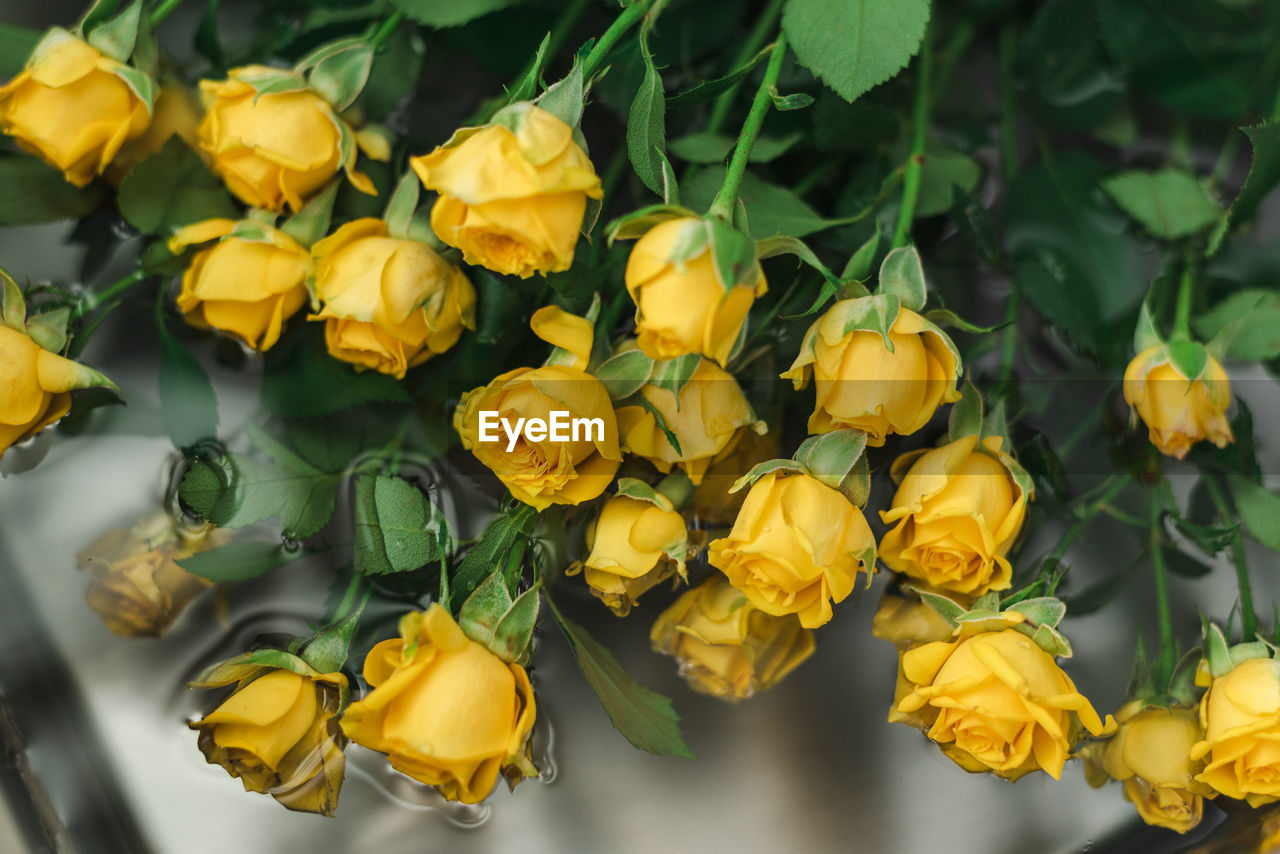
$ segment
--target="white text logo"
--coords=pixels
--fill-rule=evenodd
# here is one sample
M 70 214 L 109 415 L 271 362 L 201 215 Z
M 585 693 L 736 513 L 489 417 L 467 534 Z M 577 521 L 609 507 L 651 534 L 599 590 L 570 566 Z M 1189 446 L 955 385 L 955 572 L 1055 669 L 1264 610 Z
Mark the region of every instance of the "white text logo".
M 499 426 L 507 438 L 506 451 L 512 453 L 521 435 L 529 442 L 539 442 L 548 441 L 560 443 L 574 441 L 601 442 L 604 438 L 604 421 L 600 418 L 572 418 L 568 411 L 551 410 L 549 420 L 538 418 L 517 418 L 514 423 L 493 410 L 480 410 L 479 415 L 479 426 L 478 441 L 482 443 L 496 443 L 500 441 Z

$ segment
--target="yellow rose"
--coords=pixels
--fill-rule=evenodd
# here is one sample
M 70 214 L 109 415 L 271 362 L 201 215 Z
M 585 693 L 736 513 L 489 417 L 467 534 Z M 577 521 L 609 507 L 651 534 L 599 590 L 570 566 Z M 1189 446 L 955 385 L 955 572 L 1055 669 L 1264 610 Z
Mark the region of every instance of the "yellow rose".
M 693 689 L 728 701 L 737 701 L 772 687 L 809 657 L 814 650 L 813 633 L 802 626 L 794 615 L 774 616 L 751 605 L 741 593 L 722 578 L 713 578 L 684 594 L 658 617 L 651 630 L 651 641 L 655 651 L 675 657 L 681 674 Z
M 454 415 L 453 424 L 464 445 L 508 487 L 514 497 L 540 511 L 553 504 L 577 504 L 597 497 L 609 486 L 621 462 L 617 423 L 607 391 L 601 381 L 581 370 L 560 364 L 535 368 L 516 368 L 463 395 Z M 567 413 L 566 419 L 593 419 L 597 424 L 587 424 L 570 442 L 551 441 L 548 430 L 541 439 L 530 437 L 517 427 L 518 419 L 541 419 L 548 423 L 553 412 Z M 513 445 L 507 433 L 493 424 L 489 441 L 482 441 L 481 412 L 496 412 L 519 434 Z
M 0 458 L 11 445 L 29 439 L 70 412 L 72 390 L 98 385 L 111 385 L 107 379 L 91 369 L 44 349 L 25 333 L 0 323 L 0 363 L 3 367 L 3 380 L 0 384 Z
M 1184 833 L 1196 827 L 1202 818 L 1204 797 L 1213 794 L 1209 788 L 1193 779 L 1203 764 L 1190 762 L 1189 753 L 1202 734 L 1195 710 L 1184 706 L 1150 706 L 1136 699 L 1125 704 L 1116 714 L 1119 729 L 1108 740 L 1088 744 L 1080 753 L 1086 761 L 1086 777 L 1097 786 L 1108 778 L 1123 781 L 1125 797 L 1133 803 L 1145 823 Z
M 236 197 L 250 206 L 279 211 L 287 207 L 297 212 L 308 197 L 322 188 L 343 168 L 354 187 L 368 194 L 377 193 L 368 178 L 355 170 L 355 139 L 359 139 L 323 98 L 304 86 L 300 77 L 295 90 L 260 94 L 251 82 L 257 77 L 282 75 L 282 71 L 261 66 L 247 66 L 229 70 L 227 81 L 201 80 L 199 85 L 207 112 L 198 129 L 199 144 L 211 158 L 212 168 Z
M 241 779 L 246 791 L 269 794 L 288 809 L 332 815 L 336 808 L 345 770 L 344 749 L 346 742 L 337 718 L 348 680 L 341 672 L 319 673 L 290 655 L 291 669 L 257 666 L 221 667 L 191 687 L 211 688 L 236 683 L 235 692 L 212 712 L 189 726 L 199 732 L 198 745 L 209 763 L 222 766 L 230 775 Z
M 668 505 L 661 507 L 648 501 L 624 496 L 617 496 L 607 501 L 587 532 L 590 553 L 580 566 L 592 594 L 619 616 L 626 616 L 642 594 L 677 573 L 684 579 L 688 533 L 683 516 Z
M 1023 526 L 1028 497 L 1014 479 L 1000 437 L 986 437 L 978 446 L 978 437 L 970 435 L 934 449 L 911 452 L 896 459 L 891 472 L 900 482 L 889 511 L 881 511 L 882 521 L 893 526 L 880 540 L 879 557 L 889 568 L 938 589 L 976 597 L 989 590 L 1005 590 L 1011 585 L 1012 568 L 1005 556 Z
M 768 473 L 753 483 L 729 535 L 710 544 L 708 558 L 755 607 L 774 615 L 796 614 L 804 628 L 816 628 L 832 618 L 832 604 L 841 602 L 852 592 L 859 572 L 874 573 L 875 541 L 861 511 L 840 492 L 805 474 L 787 475 Z
M 182 85 L 165 85 L 160 88 L 152 108 L 151 121 L 143 134 L 127 142 L 108 166 L 104 174 L 111 183 L 118 186 L 133 167 L 152 154 L 159 152 L 170 138 L 175 134 L 199 154 L 205 154 L 198 146 L 198 126 L 202 117 L 199 101 L 192 89 Z
M 328 350 L 335 358 L 402 378 L 409 369 L 454 346 L 464 328 L 472 329 L 476 293 L 466 276 L 423 242 L 389 237 L 385 221 L 367 217 L 346 224 L 312 247 L 317 266 L 315 290 L 324 307 L 310 319 L 324 319 Z
M 692 502 L 694 518 L 716 525 L 731 525 L 746 497 L 746 490 L 733 493 L 729 491 L 733 484 L 756 465 L 779 455 L 778 431 L 760 434 L 752 430 L 738 430 L 736 436 L 721 453 L 713 457 L 694 492 Z
M 809 328 L 795 362 L 782 377 L 792 380 L 796 389 L 806 386 L 811 370 L 816 382 L 816 406 L 807 424 L 810 433 L 823 433 L 850 427 L 867 433 L 869 446 L 882 446 L 888 434 L 910 435 L 925 425 L 940 405 L 960 399 L 955 387 L 960 370 L 957 352 L 943 332 L 920 315 L 902 307 L 888 331 L 893 350 L 887 349 L 879 332 L 846 328 L 865 308 L 867 298 L 839 301 Z
M 937 611 L 918 598 L 905 596 L 894 591 L 892 585 L 885 587 L 876 612 L 872 619 L 872 635 L 891 643 L 901 651 L 913 648 L 920 645 L 949 639 L 954 630 Z
M 1193 761 L 1206 760 L 1205 770 L 1194 778 L 1230 798 L 1246 800 L 1251 806 L 1256 807 L 1280 800 L 1280 661 L 1269 658 L 1247 659 L 1223 676 L 1215 678 L 1201 701 L 1199 715 L 1204 737 L 1191 748 L 1190 757 Z
M 677 397 L 669 388 L 648 383 L 639 392 L 661 416 L 679 444 L 679 451 L 673 446 L 652 413 L 639 405 L 622 406 L 616 411 L 624 451 L 647 459 L 664 473 L 669 473 L 674 465 L 679 465 L 696 485 L 701 483 L 702 476 L 714 459 L 730 452 L 741 428 L 747 426 L 764 428 L 756 420 L 749 403 L 734 377 L 707 359 L 702 359 Z
M 571 266 L 588 199 L 602 199 L 603 190 L 589 158 L 573 139 L 573 130 L 555 115 L 528 102 L 505 107 L 486 127 L 460 129 L 448 142 L 426 155 L 411 158 L 410 163 L 425 187 L 440 194 L 431 211 L 431 227 L 442 241 L 462 250 L 466 263 L 481 266 L 499 273 L 527 278 L 534 273 L 560 272 Z
M 538 774 L 529 756 L 529 740 L 536 713 L 533 690 L 523 666 L 504 662 L 482 645 L 468 639 L 445 608 L 433 603 L 426 612 L 410 612 L 400 622 L 400 638 L 382 641 L 370 651 L 364 662 L 363 674 L 373 691 L 347 708 L 341 724 L 352 741 L 387 755 L 393 768 L 439 790 L 449 800 L 476 803 L 488 796 L 501 773 L 514 785 L 522 778 Z
M 1135 356 L 1126 369 L 1123 384 L 1124 399 L 1148 427 L 1150 441 L 1162 453 L 1182 460 L 1196 442 L 1206 438 L 1220 449 L 1235 440 L 1224 413 L 1231 401 L 1229 378 L 1218 361 L 1208 354 L 1203 376 L 1191 382 L 1178 371 L 1159 345 L 1147 349 Z
M 722 365 L 726 364 L 754 301 L 768 290 L 762 268 L 757 263 L 755 281 L 725 289 L 716 276 L 709 242 L 692 258 L 672 257 L 707 229 L 702 218 L 689 217 L 663 221 L 642 236 L 631 250 L 625 273 L 626 287 L 636 305 L 636 332 L 640 349 L 653 360 L 668 360 L 691 353 L 702 354 Z
M 142 135 L 151 120 L 149 103 L 126 81 L 126 75 L 141 75 L 67 32 L 54 29 L 41 40 L 23 71 L 0 89 L 0 128 L 24 148 L 62 172 L 68 182 L 83 188 L 102 173 L 128 140 Z
M 160 636 L 190 603 L 213 583 L 184 570 L 175 562 L 195 553 L 224 544 L 228 539 L 227 534 L 206 524 L 198 527 L 184 527 L 163 510 L 140 519 L 132 528 L 112 530 L 79 553 L 77 560 L 80 568 L 92 572 L 94 577 L 86 591 L 87 603 L 101 615 L 108 629 L 120 636 Z
M 181 228 L 169 242 L 170 250 L 176 253 L 191 245 L 217 241 L 194 256 L 182 279 L 182 286 L 176 302 L 189 324 L 202 328 L 213 328 L 231 334 L 255 350 L 266 351 L 278 341 L 284 323 L 308 301 L 307 280 L 313 269 L 311 254 L 285 233 L 257 222 L 238 223 L 227 219 L 210 219 Z
M 1095 737 L 1112 731 L 1116 725 L 1109 715 L 1105 724 L 1050 655 L 1020 631 L 1010 628 L 965 636 L 962 630 L 954 640 L 929 643 L 901 653 L 902 684 L 888 720 L 918 724 L 956 764 L 971 772 L 989 772 L 1012 781 L 1041 768 L 1057 780 L 1083 725 Z

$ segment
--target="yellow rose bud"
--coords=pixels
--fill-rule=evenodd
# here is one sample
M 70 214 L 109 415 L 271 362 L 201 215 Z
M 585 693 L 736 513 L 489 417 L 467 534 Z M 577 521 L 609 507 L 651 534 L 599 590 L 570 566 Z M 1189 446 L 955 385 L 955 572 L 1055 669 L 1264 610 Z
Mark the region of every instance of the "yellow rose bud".
M 1150 441 L 1162 453 L 1182 460 L 1196 442 L 1206 438 L 1220 449 L 1235 440 L 1224 413 L 1231 401 L 1229 378 L 1219 362 L 1208 354 L 1203 376 L 1193 381 L 1182 375 L 1165 355 L 1161 346 L 1147 349 L 1135 356 L 1126 369 L 1123 384 L 1124 399 L 1148 427 Z
M 723 451 L 712 459 L 693 495 L 693 514 L 695 518 L 715 525 L 731 525 L 746 497 L 746 489 L 731 494 L 730 487 L 756 465 L 779 456 L 778 431 L 760 434 L 752 430 L 738 430 L 735 437 Z
M 624 450 L 648 460 L 664 473 L 669 473 L 674 465 L 680 465 L 695 485 L 701 483 L 703 474 L 718 455 L 729 452 L 742 426 L 757 426 L 756 418 L 741 388 L 732 376 L 709 360 L 702 359 L 677 397 L 669 388 L 647 383 L 639 392 L 661 416 L 679 444 L 679 452 L 672 444 L 651 412 L 640 406 L 623 406 L 616 411 Z
M 126 66 L 101 54 L 96 48 L 66 32 L 55 29 L 41 41 L 22 72 L 0 88 L 0 128 L 21 146 L 62 172 L 67 181 L 82 188 L 102 173 L 128 140 L 142 135 L 151 120 L 149 105 L 125 80 Z
M 313 270 L 311 254 L 285 233 L 260 223 L 240 223 L 225 219 L 211 219 L 179 229 L 169 243 L 171 251 L 179 252 L 187 246 L 217 241 L 194 256 L 182 279 L 182 286 L 176 302 L 188 322 L 195 327 L 216 329 L 234 336 L 256 351 L 267 351 L 278 341 L 284 323 L 308 301 L 307 281 Z M 246 235 L 236 234 L 237 227 L 248 226 Z
M 1167 707 L 1152 706 L 1136 700 L 1128 702 L 1115 714 L 1119 729 L 1106 741 L 1091 743 L 1081 750 L 1086 766 L 1086 778 L 1123 780 L 1125 797 L 1133 803 L 1145 823 L 1184 833 L 1196 827 L 1202 818 L 1204 797 L 1212 794 L 1209 787 L 1192 779 L 1203 766 L 1188 759 L 1191 748 L 1201 738 L 1202 732 L 1194 709 L 1180 706 Z
M 210 525 L 184 527 L 163 510 L 141 519 L 130 528 L 113 530 L 80 552 L 77 558 L 79 568 L 91 571 L 94 577 L 86 591 L 87 603 L 101 615 L 108 629 L 120 636 L 160 636 L 189 604 L 213 583 L 184 570 L 175 562 L 198 552 L 224 544 L 229 538 L 225 532 L 216 530 Z
M 894 351 L 887 350 L 879 332 L 857 329 L 844 331 L 851 310 L 859 300 L 837 301 L 809 330 L 795 362 L 782 377 L 792 380 L 796 389 L 804 388 L 812 371 L 816 387 L 816 406 L 807 424 L 810 433 L 823 433 L 851 427 L 867 433 L 869 446 L 882 446 L 888 434 L 910 435 L 925 425 L 940 405 L 960 399 L 955 387 L 960 368 L 954 346 L 938 328 L 913 311 L 901 308 L 888 333 Z
M 807 659 L 815 649 L 813 633 L 802 626 L 794 615 L 775 616 L 760 610 L 748 602 L 743 594 L 721 578 L 713 578 L 684 594 L 658 617 L 651 630 L 651 641 L 655 651 L 675 657 L 681 674 L 693 689 L 728 701 L 738 701 L 770 688 Z
M 540 511 L 553 504 L 577 504 L 597 497 L 609 486 L 621 462 L 617 423 L 606 388 L 596 377 L 570 366 L 551 365 L 534 369 L 518 367 L 463 395 L 453 417 L 453 425 L 464 445 L 508 487 L 514 497 Z M 516 426 L 519 419 L 539 418 L 548 423 L 553 412 L 567 413 L 564 418 L 598 420 L 599 424 L 579 424 L 580 432 L 568 441 L 552 441 L 549 430 L 540 439 L 529 436 Z M 513 439 L 497 425 L 491 425 L 490 441 L 482 441 L 481 412 L 497 412 L 518 435 Z
M 279 75 L 280 71 L 262 66 L 247 66 L 230 70 L 226 81 L 201 80 L 199 85 L 207 112 L 198 129 L 199 144 L 212 159 L 212 168 L 236 197 L 250 206 L 279 211 L 287 207 L 297 212 L 308 197 L 322 188 L 343 168 L 354 187 L 368 194 L 377 193 L 368 178 L 354 170 L 356 136 L 323 98 L 303 86 L 300 78 L 297 90 L 260 94 L 250 81 L 258 75 Z
M 315 290 L 324 307 L 310 319 L 324 319 L 328 350 L 335 358 L 402 378 L 409 369 L 454 346 L 464 328 L 472 329 L 476 292 L 464 273 L 422 242 L 389 237 L 385 221 L 367 217 L 346 224 L 312 247 L 317 266 Z
M 109 381 L 89 368 L 44 349 L 26 334 L 0 323 L 0 361 L 5 376 L 0 384 L 0 458 L 11 445 L 32 437 L 67 414 L 71 407 L 71 391 L 93 385 L 109 385 Z
M 152 108 L 151 121 L 143 134 L 127 142 L 108 166 L 104 174 L 111 183 L 118 186 L 131 169 L 150 155 L 160 151 L 170 138 L 176 135 L 198 153 L 205 154 L 198 146 L 198 126 L 202 117 L 199 101 L 192 89 L 182 85 L 165 85 L 160 88 Z
M 514 785 L 522 778 L 538 774 L 529 756 L 529 740 L 536 713 L 533 690 L 523 666 L 505 662 L 481 645 L 467 638 L 446 609 L 434 603 L 426 612 L 412 612 L 401 619 L 400 638 L 383 641 L 368 652 L 362 674 L 373 690 L 346 709 L 341 725 L 352 741 L 387 755 L 393 768 L 439 790 L 446 799 L 475 804 L 489 795 L 501 773 Z
M 1251 806 L 1256 807 L 1280 800 L 1280 661 L 1269 658 L 1247 659 L 1225 675 L 1215 678 L 1201 701 L 1199 716 L 1204 738 L 1191 748 L 1191 761 L 1205 760 L 1205 770 L 1194 778 L 1230 798 L 1246 800 Z
M 705 223 L 699 217 L 664 220 L 644 234 L 632 248 L 625 272 L 626 287 L 636 305 L 636 333 L 640 349 L 653 360 L 668 360 L 691 353 L 700 353 L 724 366 L 727 362 L 754 300 L 767 292 L 767 284 L 762 270 L 757 263 L 755 281 L 725 289 L 715 274 L 710 244 L 704 240 L 702 251 L 690 258 L 674 257 L 691 238 L 705 233 Z
M 755 607 L 774 615 L 796 614 L 804 628 L 817 628 L 832 618 L 832 603 L 842 602 L 853 590 L 859 572 L 874 573 L 875 541 L 861 511 L 840 492 L 807 475 L 780 476 L 770 472 L 753 483 L 729 535 L 710 544 L 708 558 Z
M 918 598 L 905 596 L 894 591 L 892 585 L 885 587 L 876 612 L 872 619 L 872 635 L 889 642 L 902 651 L 927 643 L 948 640 L 953 633 L 953 629 L 938 612 Z
M 1105 724 L 1050 655 L 1024 634 L 1010 627 L 928 644 L 901 653 L 902 680 L 889 721 L 916 723 L 956 763 L 970 772 L 989 772 L 1012 781 L 1040 768 L 1057 780 L 1083 725 L 1095 737 L 1111 732 L 1116 725 L 1109 715 Z
M 677 573 L 684 579 L 688 533 L 683 516 L 669 507 L 660 507 L 648 501 L 624 496 L 617 496 L 607 501 L 588 531 L 589 554 L 580 567 L 591 592 L 618 616 L 626 616 L 642 594 Z
M 1012 568 L 1005 556 L 1022 527 L 1028 497 L 1017 484 L 1005 460 L 1001 437 L 987 437 L 979 447 L 977 436 L 966 436 L 935 449 L 908 453 L 894 462 L 893 475 L 901 480 L 890 509 L 879 514 L 886 524 L 894 525 L 880 540 L 879 557 L 888 567 L 934 588 L 976 597 L 990 590 L 1005 590 L 1011 585 Z
M 345 769 L 344 749 L 346 741 L 336 717 L 348 681 L 340 672 L 320 674 L 296 660 L 295 666 L 304 672 L 257 666 L 241 678 L 200 683 L 193 687 L 216 687 L 236 681 L 235 692 L 212 712 L 189 726 L 199 732 L 198 746 L 210 764 L 220 765 L 232 776 L 241 779 L 246 791 L 269 794 L 288 809 L 332 815 L 336 808 Z
M 431 211 L 431 227 L 442 241 L 462 250 L 465 262 L 501 273 L 526 278 L 534 273 L 562 272 L 571 266 L 588 199 L 603 198 L 601 183 L 588 156 L 573 139 L 573 130 L 555 115 L 527 102 L 503 109 L 488 126 L 459 130 L 449 141 L 428 154 L 411 158 L 410 164 L 426 188 L 440 193 Z

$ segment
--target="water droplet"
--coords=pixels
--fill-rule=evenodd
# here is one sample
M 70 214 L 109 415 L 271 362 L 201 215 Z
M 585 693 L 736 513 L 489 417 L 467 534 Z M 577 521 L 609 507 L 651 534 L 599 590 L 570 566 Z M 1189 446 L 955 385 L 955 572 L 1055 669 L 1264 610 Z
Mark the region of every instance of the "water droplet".
M 302 547 L 300 542 L 286 536 L 282 536 L 282 549 L 287 553 L 293 554 L 298 552 Z

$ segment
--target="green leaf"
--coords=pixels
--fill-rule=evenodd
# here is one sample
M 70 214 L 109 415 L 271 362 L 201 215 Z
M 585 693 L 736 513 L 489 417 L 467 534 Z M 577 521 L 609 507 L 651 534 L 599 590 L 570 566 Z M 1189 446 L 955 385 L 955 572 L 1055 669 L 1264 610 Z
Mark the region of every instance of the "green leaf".
M 106 194 L 103 184 L 95 183 L 81 189 L 67 182 L 61 173 L 52 169 L 31 155 L 0 156 L 0 183 L 5 189 L 0 198 L 0 225 L 27 225 L 67 219 L 80 219 L 97 208 Z
M 749 234 L 755 240 L 779 235 L 802 237 L 841 224 L 841 220 L 831 220 L 823 217 L 790 189 L 770 183 L 748 171 L 744 175 L 739 190 L 739 197 L 747 212 Z M 681 186 L 681 195 L 689 208 L 706 210 L 723 183 L 725 171 L 721 166 L 700 170 Z
M 1177 515 L 1173 515 L 1172 520 L 1175 528 L 1186 536 L 1199 548 L 1208 555 L 1212 556 L 1227 549 L 1239 534 L 1241 527 L 1241 522 L 1235 522 L 1226 526 L 1201 525 Z
M 180 449 L 191 447 L 204 440 L 216 439 L 219 420 L 217 399 L 212 385 L 204 369 L 188 349 L 171 334 L 161 319 L 158 325 L 160 341 L 159 387 L 161 407 L 165 431 L 175 446 Z
M 1221 357 L 1250 361 L 1263 361 L 1280 357 L 1280 291 L 1256 289 L 1246 289 L 1232 294 L 1220 302 L 1210 311 L 1194 319 L 1193 324 L 1198 334 L 1204 339 L 1213 339 L 1208 346 Z
M 691 353 L 670 360 L 655 362 L 649 384 L 670 391 L 677 401 L 677 411 L 679 408 L 679 395 L 690 379 L 692 375 L 702 361 L 702 355 L 695 353 Z
M 200 552 L 175 562 L 186 571 L 215 582 L 233 582 L 253 579 L 279 568 L 301 556 L 301 551 L 288 551 L 281 544 L 269 542 L 234 542 L 206 551 Z
M 318 471 L 311 467 L 291 468 L 286 464 L 262 461 L 242 454 L 229 454 L 219 459 L 192 463 L 180 486 L 180 496 L 202 517 L 221 527 L 238 528 L 276 517 L 285 536 L 297 540 L 313 535 L 327 524 L 334 510 L 334 490 L 341 476 Z
M 779 94 L 774 87 L 769 93 L 774 108 L 782 112 L 804 109 L 812 105 L 816 100 L 813 96 L 806 93 L 795 93 L 784 96 Z
M 149 156 L 132 168 L 122 183 L 118 195 L 118 206 L 125 219 L 142 233 L 167 235 L 180 226 L 212 218 L 239 219 L 239 211 L 218 180 L 179 136 L 175 135 L 166 142 L 161 150 Z
M 272 349 L 266 358 L 260 399 L 264 408 L 280 417 L 306 417 L 322 415 L 350 407 L 375 401 L 410 402 L 409 396 L 394 378 L 375 371 L 356 372 L 350 365 L 332 358 L 325 350 L 323 330 L 308 328 Z
M 142 5 L 141 0 L 134 0 L 119 15 L 87 31 L 85 36 L 88 43 L 107 56 L 121 63 L 126 63 L 133 52 L 138 33 Z
M 668 151 L 689 163 L 710 164 L 723 163 L 730 155 L 736 143 L 735 139 L 727 135 L 702 131 L 669 142 Z M 748 162 L 767 163 L 781 156 L 804 138 L 798 131 L 782 137 L 758 137 L 748 156 Z
M 981 177 L 981 168 L 973 158 L 940 145 L 926 145 L 921 172 L 919 192 L 916 211 L 916 217 L 927 217 L 947 212 L 952 209 L 955 191 L 972 192 L 977 186 Z
M 787 0 L 782 23 L 784 32 L 798 60 L 847 101 L 852 102 L 865 92 L 895 76 L 919 50 L 930 14 L 929 0 Z
M 1280 552 L 1280 497 L 1264 487 L 1241 475 L 1230 475 L 1229 482 L 1231 493 L 1244 526 L 1254 538 L 1268 548 Z
M 1166 240 L 1174 240 L 1200 232 L 1216 222 L 1222 211 L 1193 174 L 1185 170 L 1171 168 L 1155 172 L 1132 171 L 1121 173 L 1104 181 L 1102 186 L 1118 205 L 1155 237 Z
M 661 78 L 656 69 L 648 45 L 649 23 L 641 28 L 638 44 L 645 71 L 643 80 L 631 104 L 627 125 L 626 139 L 629 158 L 637 175 L 648 188 L 665 199 L 662 158 L 666 143 L 664 90 Z
M 529 647 L 537 617 L 540 591 L 535 585 L 513 600 L 510 595 L 502 570 L 494 572 L 477 587 L 460 609 L 458 623 L 468 637 L 487 648 L 503 660 L 513 662 L 527 660 Z
M 0 78 L 11 78 L 23 70 L 27 59 L 40 39 L 41 33 L 27 28 L 0 22 Z
M 1255 126 L 1240 128 L 1250 139 L 1252 150 L 1251 167 L 1245 183 L 1229 210 L 1229 217 L 1232 222 L 1243 222 L 1252 219 L 1262 201 L 1280 184 L 1280 120 L 1272 120 Z
M 405 12 L 407 16 L 420 23 L 436 29 L 455 27 L 477 18 L 516 4 L 519 0 L 391 0 L 395 6 Z
M 913 247 L 898 247 L 889 252 L 882 263 L 879 272 L 879 292 L 898 296 L 901 306 L 919 313 L 927 301 L 926 284 L 921 260 L 918 251 Z
M 1082 349 L 1103 354 L 1109 362 L 1117 362 L 1129 356 L 1127 335 L 1117 335 L 1112 326 L 1130 314 L 1146 292 L 1146 280 L 1141 274 L 1141 257 L 1137 243 L 1125 234 L 1122 216 L 1101 198 L 1098 185 L 1100 167 L 1086 156 L 1072 152 L 1056 156 L 1019 175 L 1010 188 L 1006 219 L 1005 245 L 1014 262 L 1014 282 L 1020 293 L 1048 321 L 1064 330 Z
M 654 362 L 638 349 L 617 354 L 599 365 L 594 372 L 595 377 L 603 383 L 611 399 L 617 401 L 629 397 L 639 391 L 648 381 L 653 371 Z
M 478 586 L 505 562 L 507 556 L 518 538 L 525 534 L 536 515 L 530 507 L 522 504 L 491 522 L 478 542 L 471 547 L 451 575 L 450 584 L 452 600 L 461 606 Z
M 634 746 L 653 754 L 694 758 L 683 739 L 678 726 L 679 717 L 672 707 L 670 699 L 643 687 L 627 674 L 609 651 L 591 636 L 586 630 L 563 615 L 548 596 L 547 602 L 571 649 L 587 681 L 617 730 Z
M 399 477 L 363 473 L 356 478 L 354 506 L 354 568 L 357 573 L 376 575 L 412 571 L 437 561 L 448 548 L 449 536 L 447 522 L 442 514 L 417 487 Z
M 762 49 L 745 64 L 727 75 L 704 82 L 667 99 L 667 106 L 672 109 L 679 109 L 714 99 L 734 86 L 772 53 L 772 45 Z

